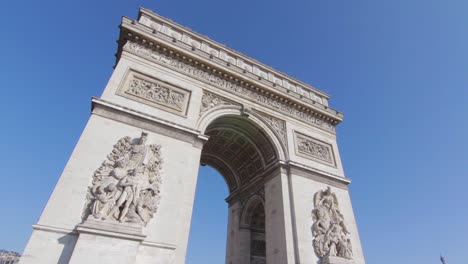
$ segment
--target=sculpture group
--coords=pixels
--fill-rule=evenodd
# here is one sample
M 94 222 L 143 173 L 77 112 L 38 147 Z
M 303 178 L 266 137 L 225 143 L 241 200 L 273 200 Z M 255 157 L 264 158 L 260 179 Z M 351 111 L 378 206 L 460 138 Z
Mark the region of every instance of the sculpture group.
M 158 145 L 145 145 L 147 138 L 147 134 L 142 132 L 141 137 L 133 140 L 129 137 L 125 137 L 121 139 L 115 144 L 113 149 L 101 166 L 94 172 L 92 186 L 88 188 L 87 206 L 85 210 L 85 218 L 92 217 L 97 220 L 102 220 L 135 223 L 146 225 L 156 212 L 160 196 L 161 172 L 161 147 Z
M 339 209 L 338 199 L 335 195 L 328 186 L 326 190 L 317 192 L 314 197 L 314 201 L 315 209 L 313 209 L 312 214 L 314 223 L 312 228 L 314 237 L 313 244 L 317 255 L 322 258 L 325 257 L 340 257 L 346 259 L 352 259 L 352 246 L 351 241 L 348 237 L 349 232 L 344 222 L 344 218 Z

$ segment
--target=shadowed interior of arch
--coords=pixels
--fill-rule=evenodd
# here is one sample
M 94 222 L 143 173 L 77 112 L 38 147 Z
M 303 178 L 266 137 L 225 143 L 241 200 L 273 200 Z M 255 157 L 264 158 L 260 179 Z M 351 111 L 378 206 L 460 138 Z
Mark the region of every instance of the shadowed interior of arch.
M 213 121 L 207 128 L 204 134 L 210 137 L 203 147 L 201 158 L 201 163 L 209 165 L 218 170 L 225 179 L 231 194 L 242 189 L 254 181 L 258 180 L 263 174 L 266 171 L 278 161 L 278 154 L 272 142 L 263 130 L 246 117 L 233 115 L 231 116 L 223 116 Z
M 247 202 L 243 209 L 240 227 L 243 231 L 246 241 L 249 245 L 250 253 L 250 263 L 266 263 L 266 251 L 265 228 L 265 211 L 263 201 L 260 196 L 256 195 Z

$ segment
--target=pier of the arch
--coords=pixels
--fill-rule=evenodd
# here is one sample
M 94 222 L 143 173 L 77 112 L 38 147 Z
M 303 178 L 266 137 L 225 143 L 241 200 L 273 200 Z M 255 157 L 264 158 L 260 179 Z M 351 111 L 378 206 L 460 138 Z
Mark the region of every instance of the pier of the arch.
M 228 237 L 226 255 L 226 264 L 285 264 L 308 263 L 331 264 L 365 264 L 348 189 L 349 179 L 345 177 L 336 140 L 336 126 L 342 119 L 342 114 L 329 106 L 326 94 L 145 9 L 141 9 L 138 20 L 123 17 L 115 69 L 101 96 L 92 100 L 92 112 L 87 124 L 32 234 L 21 259 L 20 264 L 81 263 L 143 264 L 158 263 L 184 264 L 185 260 L 199 164 L 211 165 L 223 175 L 229 189 L 228 204 Z

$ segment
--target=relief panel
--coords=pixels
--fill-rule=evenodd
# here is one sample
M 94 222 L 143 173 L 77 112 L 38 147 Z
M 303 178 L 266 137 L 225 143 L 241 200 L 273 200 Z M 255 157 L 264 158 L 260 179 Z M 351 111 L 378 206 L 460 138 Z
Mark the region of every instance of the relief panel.
M 303 157 L 314 160 L 321 163 L 331 166 L 336 167 L 336 164 L 333 150 L 332 145 L 311 137 L 294 131 L 295 148 L 296 154 Z
M 123 82 L 119 88 L 117 94 L 126 98 L 154 107 L 170 112 L 185 116 L 187 112 L 188 104 L 190 98 L 191 92 L 160 80 L 156 78 L 137 72 L 133 70 L 129 70 Z

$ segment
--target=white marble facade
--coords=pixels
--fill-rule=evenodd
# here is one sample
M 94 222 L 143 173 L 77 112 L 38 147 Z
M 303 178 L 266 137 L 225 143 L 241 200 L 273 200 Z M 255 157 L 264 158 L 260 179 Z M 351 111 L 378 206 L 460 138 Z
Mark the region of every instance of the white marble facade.
M 118 63 L 102 95 L 92 99 L 92 114 L 32 234 L 21 259 L 21 264 L 82 263 L 112 263 L 133 264 L 168 263 L 183 264 L 185 260 L 199 164 L 214 166 L 225 178 L 231 194 L 228 198 L 229 219 L 226 264 L 266 263 L 270 264 L 301 263 L 365 263 L 348 189 L 349 179 L 345 177 L 336 140 L 336 125 L 344 118 L 341 113 L 328 106 L 328 94 L 289 77 L 154 13 L 141 8 L 138 21 L 123 17 L 119 42 Z

